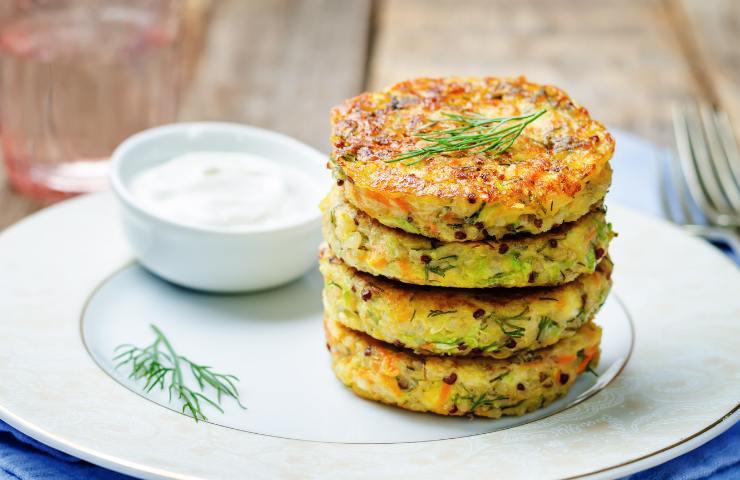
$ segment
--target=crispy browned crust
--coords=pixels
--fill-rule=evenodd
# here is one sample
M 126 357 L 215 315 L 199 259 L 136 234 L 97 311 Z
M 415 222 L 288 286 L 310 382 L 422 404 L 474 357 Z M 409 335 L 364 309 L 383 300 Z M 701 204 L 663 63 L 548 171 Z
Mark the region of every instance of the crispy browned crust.
M 571 220 L 588 211 L 588 205 L 577 205 L 583 212 L 563 213 L 588 184 L 601 174 L 614 150 L 614 140 L 601 123 L 592 119 L 585 108 L 576 104 L 562 89 L 528 82 L 523 78 L 454 78 L 422 78 L 401 82 L 382 92 L 368 92 L 347 100 L 332 110 L 332 156 L 337 174 L 353 184 L 352 193 L 388 205 L 375 216 L 368 202 L 354 201 L 356 205 L 382 222 L 409 231 L 443 239 L 456 238 L 443 231 L 438 235 L 423 225 L 404 225 L 401 215 L 416 219 L 432 213 L 432 209 L 425 201 L 447 207 L 441 216 L 435 210 L 433 219 L 440 223 L 454 223 L 470 215 L 486 204 L 488 208 L 479 220 L 490 236 L 506 232 L 506 226 L 496 225 L 495 219 L 502 216 L 516 224 L 519 217 L 525 217 L 523 231 L 542 232 L 542 221 L 526 222 L 527 215 L 542 219 Z M 509 116 L 533 112 L 545 108 L 548 112 L 529 126 L 508 151 L 496 156 L 465 151 L 430 158 L 413 166 L 385 162 L 424 144 L 414 135 L 420 127 L 434 120 L 440 120 L 439 129 L 452 125 L 440 115 L 444 112 L 477 113 L 492 117 Z M 485 236 L 465 227 L 468 239 Z

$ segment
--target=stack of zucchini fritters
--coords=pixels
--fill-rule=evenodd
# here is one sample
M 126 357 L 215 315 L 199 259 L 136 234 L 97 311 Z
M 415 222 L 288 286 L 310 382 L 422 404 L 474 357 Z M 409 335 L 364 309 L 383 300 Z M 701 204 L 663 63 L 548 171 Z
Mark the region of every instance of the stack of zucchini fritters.
M 558 88 L 530 83 L 522 78 L 425 78 L 402 82 L 382 92 L 364 93 L 333 109 L 331 164 L 337 185 L 323 202 L 325 244 L 321 248 L 327 345 L 337 377 L 360 396 L 412 410 L 448 415 L 515 416 L 543 407 L 565 394 L 578 376 L 598 362 L 601 330 L 591 322 L 610 290 L 612 265 L 606 253 L 612 234 L 602 202 L 611 181 L 609 161 L 615 146 L 610 134 Z M 466 143 L 501 135 L 514 130 L 496 150 Z M 515 127 L 534 112 L 543 112 L 517 134 Z M 498 131 L 469 125 L 498 126 Z

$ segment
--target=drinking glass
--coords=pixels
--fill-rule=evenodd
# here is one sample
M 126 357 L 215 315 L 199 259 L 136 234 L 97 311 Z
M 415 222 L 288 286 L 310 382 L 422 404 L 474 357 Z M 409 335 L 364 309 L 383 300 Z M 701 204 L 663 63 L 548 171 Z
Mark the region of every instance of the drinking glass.
M 0 9 L 0 137 L 7 174 L 12 186 L 25 194 L 44 201 L 52 201 L 78 194 L 107 188 L 108 156 L 124 138 L 145 128 L 172 121 L 176 115 L 180 94 L 181 58 L 179 44 L 181 2 L 174 0 L 3 0 Z

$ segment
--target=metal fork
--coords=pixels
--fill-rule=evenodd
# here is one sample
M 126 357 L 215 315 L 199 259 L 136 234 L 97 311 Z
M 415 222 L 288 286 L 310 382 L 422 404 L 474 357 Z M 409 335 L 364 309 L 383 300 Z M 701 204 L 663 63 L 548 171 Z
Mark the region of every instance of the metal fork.
M 664 211 L 673 222 L 682 225 L 691 232 L 712 241 L 723 243 L 730 247 L 736 255 L 740 254 L 740 161 L 740 155 L 727 115 L 706 105 L 673 105 L 673 122 L 678 158 L 672 155 L 667 177 L 679 200 L 680 213 L 671 208 L 669 185 L 661 181 L 661 198 Z

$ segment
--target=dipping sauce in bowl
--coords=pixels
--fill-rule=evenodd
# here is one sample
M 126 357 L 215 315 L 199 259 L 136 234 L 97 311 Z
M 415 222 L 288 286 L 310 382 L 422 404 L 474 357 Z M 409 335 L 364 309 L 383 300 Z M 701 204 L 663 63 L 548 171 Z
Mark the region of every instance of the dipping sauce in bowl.
M 312 176 L 296 168 L 278 163 L 256 154 L 236 152 L 198 151 L 177 156 L 163 163 L 141 171 L 131 180 L 130 190 L 144 208 L 157 215 L 172 221 L 196 227 L 241 230 L 257 227 L 270 228 L 298 222 L 311 215 L 321 196 L 321 187 Z
M 134 255 L 145 268 L 162 278 L 181 286 L 211 292 L 243 292 L 275 287 L 296 279 L 317 266 L 317 250 L 321 240 L 321 214 L 318 205 L 331 180 L 326 168 L 326 155 L 296 140 L 274 132 L 250 126 L 218 122 L 196 122 L 166 125 L 141 132 L 124 141 L 112 154 L 111 185 L 120 205 L 121 225 Z

